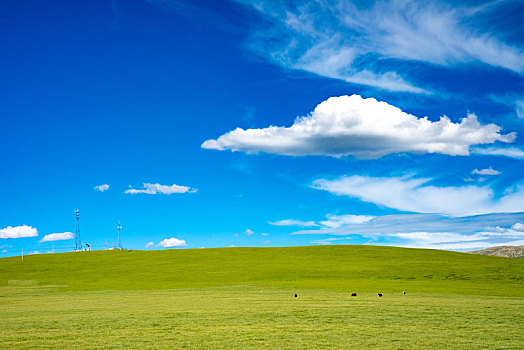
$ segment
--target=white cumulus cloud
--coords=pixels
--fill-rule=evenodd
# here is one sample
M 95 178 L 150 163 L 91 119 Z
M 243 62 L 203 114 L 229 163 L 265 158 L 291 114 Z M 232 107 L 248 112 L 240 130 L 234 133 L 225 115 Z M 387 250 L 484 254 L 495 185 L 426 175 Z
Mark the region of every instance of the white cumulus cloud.
M 185 240 L 183 240 L 175 238 L 169 238 L 162 240 L 159 244 L 159 246 L 167 248 L 176 247 L 182 247 L 187 245 Z
M 359 158 L 376 158 L 395 153 L 437 153 L 451 155 L 469 155 L 470 145 L 491 144 L 497 141 L 508 143 L 514 141 L 516 133 L 500 134 L 501 128 L 494 124 L 482 125 L 474 114 L 470 114 L 459 123 L 453 123 L 449 118 L 444 116 L 438 121 L 433 122 L 426 118 L 419 118 L 385 102 L 380 102 L 372 98 L 363 99 L 360 95 L 347 96 L 332 97 L 318 105 L 310 115 L 297 118 L 292 126 L 288 127 L 271 126 L 267 128 L 246 130 L 238 128 L 223 135 L 217 139 L 205 141 L 201 147 L 207 149 L 240 151 L 248 153 L 261 152 L 294 156 L 319 155 L 338 157 L 352 155 Z
M 247 229 L 245 232 L 245 234 L 249 236 L 254 234 L 254 231 L 250 230 L 252 229 Z
M 41 242 L 45 242 L 54 241 L 65 240 L 74 239 L 74 233 L 70 232 L 64 232 L 62 233 L 54 233 L 46 235 L 39 241 Z
M 143 189 L 137 189 L 131 188 L 125 191 L 126 194 L 165 194 L 170 195 L 168 194 L 183 193 L 192 193 L 197 192 L 197 189 L 194 189 L 187 186 L 182 186 L 174 184 L 172 185 L 162 185 L 158 183 L 152 184 L 154 183 L 143 183 Z
M 0 230 L 0 238 L 6 239 L 10 238 L 14 238 L 33 237 L 38 236 L 37 229 L 27 225 L 21 225 L 23 226 L 19 226 L 13 227 L 9 226 Z
M 478 170 L 479 169 L 475 169 L 470 173 L 474 174 L 483 175 L 488 175 L 492 176 L 495 175 L 499 175 L 502 173 L 499 171 L 495 170 L 490 167 L 490 168 Z
M 103 184 L 101 185 L 95 186 L 94 188 L 95 190 L 100 192 L 104 192 L 109 189 L 110 186 L 107 184 Z
M 145 246 L 146 249 L 150 248 L 154 246 L 154 242 L 148 242 Z
M 363 201 L 399 210 L 421 213 L 438 213 L 459 216 L 500 212 L 524 212 L 524 186 L 519 184 L 507 190 L 503 196 L 496 198 L 492 189 L 487 186 L 460 186 L 438 187 L 427 184 L 433 179 L 426 178 L 400 177 L 372 177 L 355 175 L 353 176 L 344 176 L 333 180 L 321 179 L 314 181 L 312 187 L 317 189 L 324 190 L 337 195 L 342 195 L 357 198 Z

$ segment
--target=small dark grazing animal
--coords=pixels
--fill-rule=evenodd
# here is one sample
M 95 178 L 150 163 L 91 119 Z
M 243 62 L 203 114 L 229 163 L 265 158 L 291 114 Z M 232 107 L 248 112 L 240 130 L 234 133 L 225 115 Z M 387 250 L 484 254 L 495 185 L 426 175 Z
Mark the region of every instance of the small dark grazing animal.
M 404 290 L 403 292 L 404 296 L 406 293 Z
M 382 293 L 378 293 L 378 297 L 382 297 L 384 295 Z
M 294 297 L 297 298 L 299 296 L 296 294 L 294 294 Z
M 352 293 L 351 295 L 352 297 L 356 297 L 357 295 L 357 293 Z

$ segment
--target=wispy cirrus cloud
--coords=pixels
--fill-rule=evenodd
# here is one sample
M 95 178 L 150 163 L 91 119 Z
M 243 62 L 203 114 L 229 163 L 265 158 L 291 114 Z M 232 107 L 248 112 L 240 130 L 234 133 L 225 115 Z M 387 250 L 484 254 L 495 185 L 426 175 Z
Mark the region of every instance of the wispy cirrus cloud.
M 292 219 L 284 219 L 282 220 L 274 221 L 268 223 L 275 226 L 291 226 L 304 227 L 308 227 L 319 226 L 313 221 L 304 221 Z
M 198 190 L 187 186 L 182 186 L 174 184 L 172 185 L 162 185 L 158 183 L 152 184 L 154 183 L 143 183 L 143 189 L 137 189 L 131 188 L 125 191 L 126 194 L 165 194 L 170 195 L 168 194 L 187 193 L 194 193 Z
M 15 226 L 17 227 L 7 226 L 6 228 L 0 229 L 0 238 L 4 239 L 15 238 L 35 237 L 39 235 L 38 234 L 37 229 L 27 225 L 24 225 L 20 226 Z
M 508 147 L 504 148 L 498 147 L 490 147 L 482 148 L 478 147 L 474 147 L 470 150 L 472 154 L 480 155 L 495 156 L 500 156 L 512 158 L 517 159 L 524 159 L 524 150 L 516 147 Z
M 74 239 L 74 233 L 70 232 L 64 232 L 62 233 L 52 233 L 44 236 L 40 241 L 41 242 L 47 242 L 54 241 L 67 240 Z
M 314 221 L 304 221 L 292 219 L 286 219 L 267 223 L 277 226 L 306 227 L 315 227 L 332 228 L 336 228 L 350 224 L 358 224 L 366 222 L 374 218 L 374 216 L 362 215 L 354 215 L 350 214 L 340 215 L 328 214 L 326 216 L 326 220 L 320 221 L 318 223 Z
M 317 179 L 311 186 L 316 189 L 327 191 L 333 194 L 357 198 L 363 201 L 394 209 L 419 213 L 437 213 L 458 216 L 487 213 L 514 212 L 524 211 L 524 184 L 519 184 L 506 190 L 504 195 L 496 197 L 493 190 L 488 186 L 455 186 L 441 187 L 430 185 L 431 178 L 416 178 L 407 176 L 401 177 L 374 177 L 354 175 L 331 179 Z
M 506 227 L 516 231 L 524 231 L 524 212 L 516 213 L 497 213 L 458 217 L 435 214 L 398 214 L 378 216 L 368 221 L 358 224 L 348 224 L 334 228 L 330 227 L 322 227 L 313 229 L 296 231 L 292 234 L 325 234 L 338 236 L 352 234 L 364 234 L 368 236 L 375 234 L 392 234 L 412 232 L 431 232 L 435 233 L 446 232 L 452 232 L 467 235 L 489 230 L 495 227 Z
M 524 52 L 520 43 L 506 43 L 493 27 L 476 20 L 477 16 L 484 14 L 497 7 L 498 1 L 478 6 L 454 6 L 437 1 L 420 2 L 405 0 L 376 1 L 369 4 L 359 4 L 345 0 L 331 1 L 306 1 L 290 2 L 282 0 L 236 0 L 254 8 L 269 21 L 251 37 L 250 47 L 264 56 L 285 67 L 303 70 L 323 76 L 392 91 L 427 93 L 427 90 L 407 81 L 402 75 L 383 64 L 384 58 L 408 62 L 416 61 L 434 65 L 448 66 L 478 62 L 520 73 L 524 72 Z
M 318 105 L 310 115 L 297 118 L 292 126 L 288 127 L 271 126 L 266 128 L 245 130 L 238 128 L 225 134 L 214 140 L 207 140 L 200 147 L 207 149 L 240 151 L 248 153 L 261 152 L 294 156 L 319 155 L 338 157 L 351 155 L 360 158 L 376 158 L 395 153 L 435 153 L 451 155 L 469 155 L 470 145 L 491 144 L 497 141 L 508 143 L 515 141 L 516 133 L 500 134 L 501 128 L 494 124 L 482 125 L 474 114 L 470 114 L 459 123 L 454 123 L 445 115 L 438 121 L 433 122 L 426 118 L 420 118 L 404 112 L 398 108 L 385 102 L 380 102 L 372 98 L 365 99 L 358 95 L 347 96 L 332 97 Z
M 337 215 L 327 214 L 327 220 L 322 221 L 318 222 L 325 227 L 336 228 L 352 224 L 359 224 L 367 222 L 375 217 L 374 216 L 362 215 L 354 215 L 350 214 L 342 215 Z
M 360 224 L 347 224 L 334 228 L 324 227 L 316 229 L 297 231 L 292 234 L 321 235 L 326 235 L 329 237 L 313 240 L 313 244 L 324 244 L 363 242 L 369 244 L 390 245 L 408 247 L 453 250 L 465 250 L 482 249 L 493 246 L 510 245 L 522 245 L 524 240 L 524 227 L 521 223 L 524 219 L 524 212 L 518 213 L 505 213 L 458 217 L 454 217 L 431 214 L 402 214 L 379 216 Z
M 517 100 L 515 103 L 515 112 L 519 118 L 524 119 L 524 100 Z
M 400 246 L 408 248 L 417 248 L 434 249 L 462 251 L 479 250 L 491 247 L 502 246 L 513 246 L 524 245 L 524 234 L 508 230 L 503 234 L 493 235 L 493 232 L 482 232 L 472 235 L 464 235 L 451 232 L 416 232 L 392 234 L 384 234 L 379 237 L 384 240 L 377 244 L 382 245 Z M 328 245 L 334 243 L 354 240 L 355 237 L 347 236 L 349 237 L 331 238 L 320 239 L 310 242 L 314 244 Z M 370 238 L 375 241 L 379 236 L 368 237 L 364 235 L 361 237 Z M 495 241 L 492 236 L 496 237 Z

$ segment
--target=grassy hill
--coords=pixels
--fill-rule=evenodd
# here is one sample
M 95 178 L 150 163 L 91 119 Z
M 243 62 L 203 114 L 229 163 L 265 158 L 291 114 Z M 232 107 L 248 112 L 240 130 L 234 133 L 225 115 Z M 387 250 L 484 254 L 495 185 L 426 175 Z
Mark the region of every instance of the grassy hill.
M 0 349 L 11 349 L 314 349 L 522 349 L 524 342 L 524 260 L 443 251 L 366 246 L 321 246 L 282 248 L 243 248 L 149 251 L 104 251 L 38 255 L 0 259 Z M 353 298 L 349 292 L 358 292 Z
M 25 256 L 23 263 L 19 257 L 0 259 L 0 286 L 25 281 L 40 285 L 59 285 L 71 291 L 120 290 L 149 290 L 223 286 L 234 285 L 260 285 L 298 288 L 372 292 L 397 292 L 405 290 L 423 293 L 518 296 L 524 296 L 524 261 L 506 259 L 445 251 L 372 246 L 317 246 L 313 247 L 196 249 L 153 251 L 99 251 Z
M 472 254 L 489 255 L 494 256 L 512 258 L 517 258 L 524 259 L 524 246 L 500 246 L 496 247 L 492 247 L 481 250 L 467 252 Z

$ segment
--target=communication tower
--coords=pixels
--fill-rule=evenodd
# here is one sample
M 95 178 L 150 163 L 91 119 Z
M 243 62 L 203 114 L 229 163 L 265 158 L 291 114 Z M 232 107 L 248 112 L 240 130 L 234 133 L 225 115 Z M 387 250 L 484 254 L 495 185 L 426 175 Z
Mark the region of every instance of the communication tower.
M 118 238 L 117 249 L 122 249 L 120 235 L 120 231 L 122 228 L 121 223 L 120 225 L 120 220 L 117 225 L 118 234 Z
M 79 215 L 79 209 L 77 209 L 75 210 L 76 218 L 76 223 L 75 242 L 75 250 L 78 251 L 82 250 L 82 244 L 80 236 L 80 232 Z

